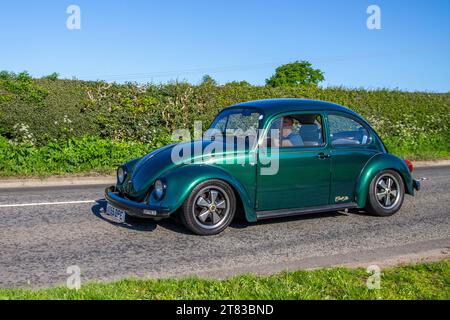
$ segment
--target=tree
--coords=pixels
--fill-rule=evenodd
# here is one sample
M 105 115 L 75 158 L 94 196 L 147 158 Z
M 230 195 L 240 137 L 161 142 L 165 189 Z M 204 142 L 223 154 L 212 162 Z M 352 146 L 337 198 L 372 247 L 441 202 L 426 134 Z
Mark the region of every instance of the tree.
M 199 84 L 203 85 L 207 85 L 216 86 L 217 84 L 216 80 L 214 79 L 209 75 L 204 75 L 202 78 L 201 83 Z
M 233 81 L 226 83 L 227 86 L 231 86 L 248 87 L 252 85 L 249 82 L 245 81 Z
M 314 69 L 311 63 L 307 61 L 298 61 L 283 65 L 277 68 L 275 74 L 270 78 L 266 80 L 266 85 L 274 87 L 287 86 L 309 85 L 313 85 L 317 86 L 320 82 L 324 80 L 324 76 L 323 72 L 319 69 Z
M 46 76 L 42 77 L 42 79 L 46 79 L 54 81 L 58 79 L 59 75 L 60 74 L 55 72 L 51 74 Z

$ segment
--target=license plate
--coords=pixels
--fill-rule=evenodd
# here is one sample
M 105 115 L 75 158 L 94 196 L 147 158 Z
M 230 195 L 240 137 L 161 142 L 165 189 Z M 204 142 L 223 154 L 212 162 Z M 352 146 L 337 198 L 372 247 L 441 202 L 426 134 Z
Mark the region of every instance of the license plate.
M 116 222 L 122 223 L 125 222 L 126 212 L 113 206 L 108 203 L 106 209 L 106 214 Z

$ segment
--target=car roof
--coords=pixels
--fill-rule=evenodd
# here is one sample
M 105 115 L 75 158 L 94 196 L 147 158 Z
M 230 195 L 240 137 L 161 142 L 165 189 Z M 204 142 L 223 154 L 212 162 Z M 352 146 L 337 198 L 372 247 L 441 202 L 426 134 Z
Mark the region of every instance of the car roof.
M 362 119 L 362 117 L 353 111 L 347 108 L 337 104 L 319 100 L 288 98 L 279 98 L 275 99 L 257 100 L 240 103 L 223 109 L 222 111 L 226 110 L 244 108 L 255 108 L 261 110 L 267 118 L 275 114 L 293 111 L 338 111 L 348 113 Z

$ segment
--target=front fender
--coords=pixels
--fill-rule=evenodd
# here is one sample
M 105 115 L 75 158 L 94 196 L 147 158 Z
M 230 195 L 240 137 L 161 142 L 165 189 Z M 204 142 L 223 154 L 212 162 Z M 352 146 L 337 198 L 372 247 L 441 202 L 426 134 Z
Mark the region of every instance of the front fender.
M 254 211 L 254 204 L 252 199 L 243 185 L 235 178 L 223 169 L 214 166 L 202 164 L 187 164 L 172 169 L 159 178 L 166 184 L 165 195 L 161 202 L 163 207 L 168 207 L 172 212 L 178 209 L 183 203 L 195 186 L 204 181 L 212 179 L 217 179 L 225 181 L 236 191 L 242 202 L 246 218 L 250 222 L 256 221 L 256 215 Z
M 403 179 L 405 187 L 405 191 L 407 194 L 414 195 L 413 179 L 412 178 L 407 165 L 403 160 L 394 155 L 386 153 L 379 153 L 370 159 L 363 169 L 358 179 L 356 187 L 356 201 L 360 209 L 365 207 L 371 181 L 378 173 L 384 170 L 393 170 L 398 172 Z

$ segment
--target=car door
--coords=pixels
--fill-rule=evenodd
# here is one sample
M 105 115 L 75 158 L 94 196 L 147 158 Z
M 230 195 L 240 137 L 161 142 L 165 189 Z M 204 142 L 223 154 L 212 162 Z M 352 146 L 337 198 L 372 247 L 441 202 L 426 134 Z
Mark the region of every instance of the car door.
M 379 152 L 374 139 L 372 131 L 357 118 L 345 113 L 337 112 L 331 112 L 327 114 L 327 120 L 329 132 L 329 140 L 331 160 L 331 175 L 330 204 L 337 204 L 355 202 L 355 187 L 360 174 L 363 168 L 372 156 Z
M 329 201 L 330 171 L 331 164 L 327 148 L 324 121 L 324 115 L 318 112 L 297 112 L 278 116 L 269 124 L 264 141 L 272 141 L 271 131 L 283 117 L 289 116 L 298 118 L 307 117 L 317 119 L 312 123 L 300 124 L 299 133 L 302 139 L 294 139 L 294 141 L 303 140 L 302 145 L 282 146 L 260 146 L 258 156 L 256 204 L 256 211 L 269 211 L 285 209 L 297 209 L 327 205 Z M 318 130 L 310 130 L 314 124 Z M 267 170 L 269 166 L 278 170 Z M 272 158 L 270 162 L 266 160 Z

